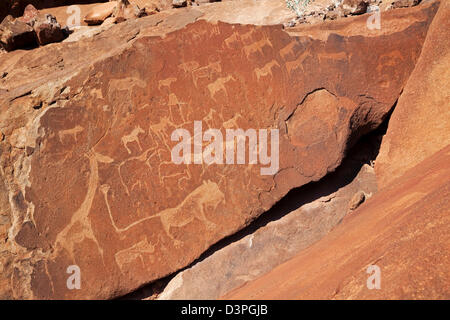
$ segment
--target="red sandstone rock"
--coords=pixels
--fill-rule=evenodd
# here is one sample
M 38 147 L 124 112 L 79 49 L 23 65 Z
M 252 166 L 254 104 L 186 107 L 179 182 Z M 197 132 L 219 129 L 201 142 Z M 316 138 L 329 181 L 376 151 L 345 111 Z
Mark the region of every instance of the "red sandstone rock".
M 380 187 L 388 185 L 391 181 L 400 176 L 407 170 L 418 164 L 424 159 L 446 146 L 450 143 L 450 90 L 449 86 L 450 80 L 450 35 L 447 31 L 450 27 L 450 5 L 448 1 L 443 1 L 439 11 L 428 32 L 420 58 L 399 100 L 390 120 L 388 129 L 381 146 L 380 153 L 376 160 L 375 168 L 377 173 L 377 177 Z
M 26 23 L 8 16 L 3 21 L 0 25 L 0 46 L 6 50 L 10 51 L 22 48 L 32 47 L 36 45 L 36 37 L 33 28 Z
M 58 7 L 68 5 L 93 3 L 106 2 L 109 0 L 0 0 L 0 21 L 8 15 L 12 15 L 14 17 L 21 17 L 27 5 L 32 4 L 35 8 L 40 9 L 54 7 Z
M 390 2 L 391 4 L 391 8 L 402 8 L 414 6 L 420 3 L 421 0 L 394 0 Z
M 291 37 L 279 27 L 261 27 L 199 22 L 160 38 L 146 24 L 157 25 L 156 30 L 175 21 L 181 26 L 196 19 L 196 11 L 184 12 L 160 22 L 155 15 L 115 26 L 86 42 L 54 44 L 51 48 L 5 55 L 0 65 L 9 74 L 1 83 L 0 104 L 4 109 L 0 115 L 0 129 L 4 135 L 0 160 L 4 169 L 1 173 L 11 200 L 4 211 L 11 212 L 8 242 L 1 244 L 3 253 L 1 281 L 10 285 L 1 288 L 1 296 L 20 298 L 108 298 L 127 293 L 147 282 L 161 278 L 189 264 L 214 243 L 242 228 L 272 206 L 291 189 L 320 179 L 340 164 L 346 152 L 360 136 L 379 126 L 396 101 L 418 58 L 425 35 L 437 7 L 432 4 L 401 12 L 403 27 L 375 31 L 368 37 L 332 33 L 325 41 L 311 37 Z M 259 165 L 173 165 L 169 152 L 175 144 L 169 140 L 175 128 L 191 130 L 195 120 L 201 120 L 205 128 L 280 129 L 280 169 L 275 176 L 261 176 Z M 68 290 L 66 269 L 73 265 L 80 266 L 83 281 L 80 290 Z M 385 24 L 397 23 L 398 14 L 393 11 L 384 15 Z M 361 19 L 350 21 L 360 31 L 367 21 Z M 33 75 L 23 72 L 35 66 Z
M 33 5 L 29 4 L 25 9 L 22 17 L 21 17 L 18 19 L 26 23 L 30 24 L 32 20 L 36 18 L 39 14 L 39 12 Z
M 296 17 L 296 14 L 291 10 L 287 8 L 285 0 L 261 0 L 257 1 L 251 0 L 240 0 L 236 1 L 227 1 L 204 5 L 195 8 L 204 13 L 203 19 L 212 22 L 221 21 L 229 23 L 251 24 L 262 25 L 270 25 L 287 23 Z
M 146 9 L 140 9 L 136 4 L 132 4 L 127 0 L 121 1 L 115 1 L 102 4 L 95 7 L 84 17 L 84 21 L 89 25 L 96 25 L 101 24 L 109 17 L 113 17 L 115 23 L 119 23 L 128 20 L 142 17 L 146 15 Z
M 49 14 L 39 15 L 31 20 L 33 28 L 36 33 L 37 38 L 40 45 L 45 45 L 51 43 L 58 42 L 62 41 L 65 37 L 65 35 L 60 25 L 57 21 L 55 17 Z
M 175 8 L 177 8 L 186 7 L 187 5 L 187 0 L 173 0 L 172 2 L 172 6 Z
M 25 8 L 24 15 L 14 21 L 12 18 L 6 19 L 2 25 L 2 29 L 1 33 L 3 38 L 4 47 L 9 51 L 21 48 L 32 47 L 36 45 L 36 40 L 39 45 L 45 45 L 50 43 L 62 41 L 65 37 L 65 35 L 59 24 L 54 16 L 50 14 L 40 14 L 38 10 L 31 4 Z
M 320 241 L 300 253 L 296 257 L 274 269 L 265 275 L 225 295 L 224 299 L 450 299 L 450 255 L 448 249 L 450 245 L 450 212 L 448 206 L 450 199 L 450 145 L 421 163 L 396 180 L 357 209 L 357 214 L 348 216 L 343 222 Z M 380 268 L 381 276 L 380 289 L 369 290 L 367 284 L 369 276 L 375 274 L 367 267 L 374 265 Z
M 341 6 L 343 9 L 344 15 L 356 15 L 366 13 L 366 11 L 370 1 L 368 0 L 343 0 L 341 4 Z
M 145 10 L 146 9 L 141 9 L 136 5 L 132 4 L 127 0 L 121 0 L 118 4 L 114 9 L 113 14 L 115 22 L 116 23 L 124 22 L 124 21 L 142 17 L 146 15 Z
M 350 210 L 354 210 L 356 209 L 365 201 L 366 197 L 364 192 L 362 191 L 358 191 L 358 192 L 354 194 L 354 195 L 351 199 L 348 205 L 348 209 Z
M 109 2 L 96 6 L 89 11 L 84 18 L 84 21 L 89 25 L 96 25 L 100 24 L 106 19 L 112 15 L 114 10 L 117 5 L 118 4 L 115 1 Z

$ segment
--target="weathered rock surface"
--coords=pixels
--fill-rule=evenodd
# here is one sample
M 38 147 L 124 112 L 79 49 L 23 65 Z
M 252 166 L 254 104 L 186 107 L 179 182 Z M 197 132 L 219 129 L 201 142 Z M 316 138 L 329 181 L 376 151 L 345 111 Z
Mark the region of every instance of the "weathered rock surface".
M 10 51 L 18 49 L 27 49 L 35 47 L 37 44 L 42 45 L 62 41 L 67 35 L 53 15 L 49 14 L 42 14 L 30 4 L 26 8 L 22 17 L 15 19 L 9 16 L 4 20 L 0 26 L 0 43 L 5 50 Z
M 117 4 L 116 2 L 108 2 L 106 3 L 100 4 L 92 8 L 85 16 L 83 20 L 89 25 L 96 25 L 101 24 L 104 20 L 112 15 L 115 8 Z
M 390 10 L 386 12 L 382 12 L 382 25 L 380 25 L 380 29 L 374 28 L 368 28 L 368 19 L 371 14 L 358 15 L 332 21 L 326 20 L 318 24 L 299 24 L 286 30 L 292 35 L 306 35 L 318 39 L 326 40 L 331 34 L 336 33 L 343 35 L 359 35 L 365 37 L 379 36 L 385 32 L 388 34 L 395 30 L 400 31 L 405 29 L 412 23 L 411 19 L 415 20 L 416 18 L 411 16 L 411 12 L 417 10 L 421 10 L 421 6 L 417 6 L 406 10 Z M 396 19 L 384 19 L 385 16 L 388 17 L 392 14 L 396 15 Z
M 59 7 L 41 9 L 40 13 L 48 13 L 54 15 L 63 27 L 67 25 L 70 26 L 73 31 L 77 32 L 80 26 L 87 26 L 90 25 L 83 20 L 89 15 L 87 21 L 89 21 L 92 13 L 93 17 L 91 25 L 93 27 L 101 22 L 94 17 L 94 14 L 97 10 L 99 14 L 101 10 L 97 9 L 105 4 L 108 8 L 116 3 L 114 2 L 81 4 L 76 6 L 79 11 L 80 21 L 76 21 L 73 18 L 76 11 L 68 5 Z M 171 0 L 129 0 L 130 4 L 138 6 L 147 15 L 158 13 L 160 11 L 171 8 Z M 109 14 L 110 10 L 109 8 L 105 14 Z M 107 17 L 103 20 L 109 19 Z M 78 23 L 79 22 L 79 25 L 74 25 Z M 103 18 L 99 15 L 102 20 Z
M 404 90 L 392 115 L 387 133 L 384 138 L 376 164 L 377 179 L 381 187 L 388 185 L 390 181 L 400 176 L 406 171 L 437 151 L 450 144 L 450 90 L 449 86 L 450 80 L 450 35 L 448 31 L 450 27 L 450 3 L 447 1 L 442 3 L 438 13 L 430 28 L 419 60 Z
M 268 222 L 261 218 L 252 224 L 261 224 L 260 228 L 246 236 L 229 244 L 188 269 L 177 274 L 168 284 L 158 299 L 217 299 L 233 289 L 242 285 L 247 282 L 263 275 L 282 263 L 292 258 L 299 252 L 319 240 L 341 221 L 347 213 L 350 199 L 356 194 L 363 192 L 370 196 L 377 191 L 376 179 L 373 168 L 366 164 L 362 165 L 358 157 L 353 154 L 352 158 L 346 159 L 336 172 L 329 175 L 317 183 L 293 191 L 284 199 L 261 217 L 267 219 L 279 219 Z M 367 150 L 368 146 L 357 145 L 354 149 Z
M 0 0 L 0 22 L 5 17 L 10 14 L 14 17 L 21 17 L 26 7 L 26 6 L 30 4 L 39 9 L 69 5 L 78 4 L 97 3 L 102 2 L 106 2 L 109 0 Z
M 59 42 L 63 40 L 66 36 L 60 25 L 54 16 L 49 14 L 41 14 L 31 20 L 32 25 L 37 37 L 39 45 L 45 45 L 51 43 Z
M 89 25 L 98 25 L 103 23 L 107 18 L 112 17 L 112 21 L 115 23 L 119 23 L 128 20 L 141 17 L 146 15 L 146 12 L 144 8 L 140 9 L 136 4 L 132 4 L 128 0 L 124 1 L 114 1 L 98 5 L 92 8 L 86 15 L 83 20 Z
M 25 9 L 23 15 L 17 19 L 31 25 L 33 19 L 35 19 L 39 14 L 39 12 L 33 5 L 29 4 Z
M 358 191 L 350 200 L 350 201 L 348 204 L 349 211 L 350 210 L 354 210 L 358 208 L 366 199 L 366 195 L 364 191 Z
M 186 7 L 187 5 L 187 0 L 173 0 L 172 2 L 172 6 L 175 8 L 177 8 Z
M 322 23 L 327 20 L 336 20 L 342 18 L 369 13 L 372 15 L 374 11 L 383 12 L 392 9 L 412 7 L 420 3 L 420 0 L 394 0 L 390 1 L 374 0 L 316 0 L 308 3 L 308 4 L 302 11 L 301 15 L 293 21 L 293 24 L 313 24 Z M 366 14 L 365 19 L 369 18 Z
M 121 0 L 115 8 L 113 13 L 114 21 L 115 23 L 119 23 L 123 22 L 127 20 L 134 19 L 142 17 L 146 15 L 145 9 L 141 9 L 136 5 L 132 4 L 127 0 Z
M 37 45 L 36 35 L 32 27 L 25 23 L 19 20 L 12 18 L 12 16 L 7 16 L 0 25 L 0 46 L 7 51 L 15 50 L 21 48 L 27 48 L 32 47 Z
M 20 298 L 109 298 L 129 292 L 145 283 L 162 277 L 188 265 L 214 243 L 244 227 L 292 189 L 320 179 L 339 165 L 346 152 L 361 135 L 377 127 L 396 101 L 413 68 L 437 6 L 433 4 L 408 11 L 411 17 L 404 29 L 384 30 L 367 37 L 331 34 L 326 41 L 307 37 L 291 37 L 279 27 L 262 27 L 207 23 L 200 21 L 164 37 L 151 37 L 155 30 L 145 30 L 146 23 L 162 29 L 167 21 L 159 23 L 155 15 L 115 26 L 86 42 L 56 44 L 29 52 L 20 52 L 3 55 L 0 67 L 8 75 L 0 80 L 0 114 L 2 178 L 8 191 L 9 202 L 2 212 L 10 212 L 7 241 L 1 244 L 2 285 L 0 296 Z M 205 128 L 280 129 L 279 170 L 274 176 L 260 175 L 260 165 L 173 165 L 169 151 L 176 144 L 169 139 L 175 128 L 191 130 L 195 120 L 201 120 Z M 82 281 L 81 290 L 68 290 L 66 269 L 72 265 L 80 266 Z M 181 26 L 195 18 L 195 10 L 173 19 Z M 394 11 L 383 16 L 387 22 L 397 18 Z
M 366 13 L 370 0 L 343 0 L 341 4 L 341 5 L 343 9 L 344 15 L 356 15 Z
M 140 8 L 145 9 L 146 13 L 149 14 L 152 12 L 166 10 L 172 8 L 172 1 L 170 0 L 129 0 L 131 4 L 136 5 Z
M 376 194 L 353 213 L 345 218 L 343 222 L 320 241 L 300 253 L 293 259 L 281 265 L 265 275 L 225 295 L 225 299 L 450 299 L 450 254 L 448 249 L 450 245 L 450 212 L 448 206 L 450 199 L 450 145 L 421 163 L 396 180 L 390 185 Z M 368 278 L 373 272 L 366 273 L 370 264 L 380 267 L 380 289 L 369 290 L 367 286 Z
M 289 21 L 295 18 L 295 13 L 291 10 L 287 8 L 284 0 L 232 0 L 234 1 L 229 1 L 207 4 L 195 8 L 204 13 L 203 19 L 212 22 L 221 21 L 229 23 L 254 24 L 257 25 L 271 25 L 287 23 Z
M 395 1 L 391 1 L 391 7 L 394 8 L 402 8 L 414 6 L 420 3 L 421 0 L 393 0 Z

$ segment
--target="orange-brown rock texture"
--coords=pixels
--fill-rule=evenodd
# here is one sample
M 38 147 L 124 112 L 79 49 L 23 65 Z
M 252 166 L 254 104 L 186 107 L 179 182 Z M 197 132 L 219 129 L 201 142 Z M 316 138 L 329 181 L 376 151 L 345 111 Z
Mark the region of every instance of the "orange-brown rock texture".
M 1 197 L 0 297 L 30 299 L 81 298 L 112 298 L 129 292 L 148 282 L 161 278 L 186 266 L 217 241 L 243 228 L 283 197 L 289 190 L 320 179 L 340 165 L 347 151 L 364 134 L 378 127 L 394 105 L 413 70 L 438 4 L 434 2 L 417 8 L 386 13 L 383 18 L 389 26 L 402 16 L 402 27 L 371 32 L 368 36 L 330 33 L 326 39 L 303 36 L 291 36 L 279 26 L 256 26 L 196 21 L 198 13 L 193 10 L 164 18 L 153 16 L 117 25 L 86 41 L 54 44 L 28 52 L 20 51 L 2 54 L 0 62 L 0 132 L 1 189 L 6 196 Z M 201 121 L 204 129 L 279 129 L 279 166 L 274 175 L 261 175 L 261 165 L 173 164 L 170 151 L 176 144 L 171 138 L 172 131 L 181 128 L 193 132 L 194 121 Z M 74 265 L 81 269 L 81 289 L 69 290 L 67 286 L 67 268 Z M 365 27 L 365 19 L 352 21 Z
M 341 222 L 349 210 L 348 205 L 352 196 L 360 194 L 370 197 L 376 192 L 377 188 L 376 180 L 373 168 L 366 164 L 355 167 L 356 159 L 346 159 L 342 165 L 333 173 L 316 183 L 294 190 L 249 227 L 256 225 L 261 227 L 238 240 L 231 236 L 234 241 L 197 263 L 192 267 L 177 274 L 167 285 L 157 298 L 162 300 L 183 299 L 218 299 L 224 294 L 248 281 L 258 278 L 282 263 L 292 258 L 299 252 L 320 239 Z M 354 149 L 362 147 L 358 144 Z M 279 218 L 273 221 L 267 219 Z
M 443 1 L 438 12 L 429 29 L 420 57 L 391 117 L 389 127 L 376 162 L 377 180 L 382 188 L 411 168 L 429 156 L 450 144 L 450 33 L 450 1 Z
M 44 8 L 62 6 L 67 5 L 80 4 L 84 4 L 98 2 L 106 2 L 109 0 L 2 0 L 0 3 L 0 22 L 9 14 L 15 17 L 20 17 L 24 11 L 25 7 L 29 4 L 31 4 L 39 9 Z
M 448 205 L 450 198 L 450 147 L 447 147 L 410 170 L 372 198 L 344 220 L 344 222 L 318 242 L 300 253 L 293 259 L 279 266 L 257 280 L 250 282 L 226 295 L 225 299 L 448 299 L 450 292 L 450 254 L 448 249 L 450 245 L 450 218 Z M 369 289 L 367 283 L 371 264 L 380 267 L 380 289 Z

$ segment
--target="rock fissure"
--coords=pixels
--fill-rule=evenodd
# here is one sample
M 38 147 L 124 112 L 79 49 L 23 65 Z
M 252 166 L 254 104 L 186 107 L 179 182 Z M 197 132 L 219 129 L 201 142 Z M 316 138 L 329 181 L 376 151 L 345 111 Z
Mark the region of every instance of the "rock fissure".
M 254 278 L 288 259 L 298 252 L 299 248 L 304 249 L 325 235 L 323 221 L 316 225 L 309 225 L 306 231 L 302 229 L 300 221 L 310 214 L 303 216 L 298 213 L 302 211 L 306 212 L 312 208 L 318 208 L 321 202 L 329 207 L 326 214 L 320 219 L 331 219 L 336 216 L 334 221 L 327 231 L 340 223 L 350 211 L 346 208 L 353 198 L 361 189 L 365 189 L 368 195 L 377 192 L 374 172 L 371 164 L 377 156 L 380 145 L 388 125 L 389 118 L 386 118 L 380 127 L 359 139 L 360 140 L 346 155 L 341 164 L 337 168 L 318 181 L 309 183 L 299 188 L 292 190 L 271 208 L 252 221 L 244 228 L 213 245 L 195 261 L 188 266 L 166 277 L 128 294 L 120 299 L 216 299 L 230 290 L 249 280 Z M 263 245 L 270 246 L 277 242 L 285 244 L 284 253 L 278 253 L 270 258 L 264 257 L 267 252 L 257 250 L 251 254 L 240 249 L 242 243 L 252 243 L 247 250 L 252 250 L 253 245 L 257 244 L 260 249 Z M 248 256 L 262 255 L 261 262 L 271 260 L 270 266 L 257 271 L 247 264 Z M 237 278 L 231 282 L 229 278 L 218 277 L 205 279 L 201 274 L 213 274 L 218 268 L 225 273 L 234 273 L 234 268 L 243 274 L 233 276 Z M 307 233 L 310 232 L 319 234 L 306 240 L 295 234 Z M 300 227 L 294 231 L 287 227 L 276 229 L 276 225 L 287 225 L 292 224 Z M 237 260 L 232 268 L 228 268 L 226 259 Z M 301 246 L 285 243 L 301 241 L 307 244 Z M 208 289 L 199 284 L 205 281 L 209 283 Z M 277 235 L 270 235 L 273 227 L 277 231 Z M 239 256 L 247 257 L 242 259 L 235 259 Z M 280 238 L 285 237 L 285 241 L 280 242 Z M 330 204 L 337 201 L 338 205 Z M 290 246 L 295 247 L 294 251 Z M 225 284 L 229 282 L 233 285 Z M 255 262 L 252 266 L 259 263 Z

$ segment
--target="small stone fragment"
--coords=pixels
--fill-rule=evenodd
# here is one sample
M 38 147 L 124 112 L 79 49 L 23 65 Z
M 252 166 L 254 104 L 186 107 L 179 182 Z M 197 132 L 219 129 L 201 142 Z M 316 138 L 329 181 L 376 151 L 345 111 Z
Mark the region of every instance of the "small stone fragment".
M 349 210 L 356 210 L 365 200 L 365 194 L 363 191 L 359 191 L 353 196 L 349 203 Z

